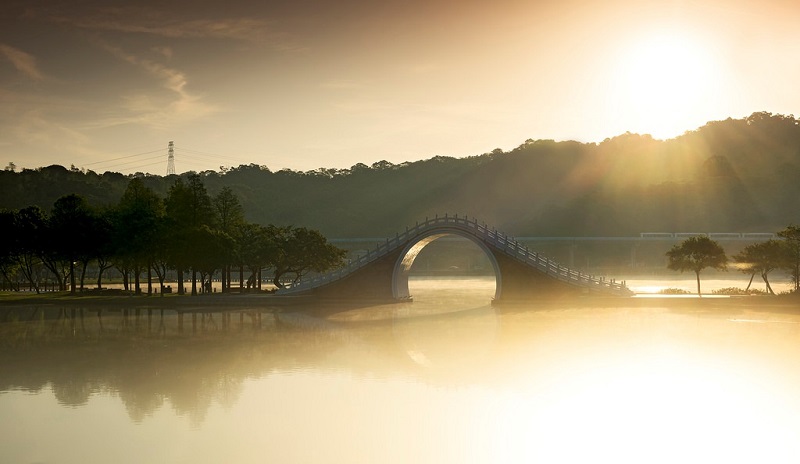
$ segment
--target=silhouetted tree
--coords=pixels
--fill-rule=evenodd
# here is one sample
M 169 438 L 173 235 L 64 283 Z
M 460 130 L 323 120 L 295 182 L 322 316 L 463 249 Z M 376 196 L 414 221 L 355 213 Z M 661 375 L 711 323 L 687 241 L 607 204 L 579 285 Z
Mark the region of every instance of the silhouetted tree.
M 114 218 L 115 210 L 111 209 L 104 209 L 95 212 L 92 231 L 94 239 L 94 257 L 98 267 L 97 282 L 97 290 L 102 289 L 102 277 L 104 272 L 114 266 L 113 262 L 116 252 L 114 236 Z
M 74 193 L 60 198 L 55 202 L 49 218 L 50 234 L 55 257 L 67 263 L 70 283 L 70 293 L 76 293 L 76 275 L 75 264 L 81 263 L 81 288 L 83 288 L 83 280 L 88 262 L 93 259 L 95 243 L 94 238 L 94 214 L 84 198 Z
M 700 272 L 704 269 L 710 267 L 719 270 L 727 270 L 727 257 L 723 248 L 716 242 L 705 236 L 695 236 L 687 239 L 680 244 L 672 247 L 666 254 L 669 260 L 667 266 L 669 269 L 682 272 L 692 270 L 696 275 L 698 296 L 702 296 L 700 286 Z
M 282 280 L 285 275 L 292 275 L 295 283 L 308 272 L 323 272 L 339 266 L 343 263 L 345 252 L 329 243 L 320 232 L 302 227 L 281 227 L 269 226 L 268 231 L 270 240 L 274 242 L 272 249 L 273 253 L 269 258 L 269 266 L 274 269 L 273 284 L 280 289 L 284 287 Z
M 177 179 L 169 190 L 165 203 L 167 215 L 172 218 L 178 228 L 183 229 L 198 228 L 203 225 L 214 225 L 214 211 L 211 198 L 204 185 L 201 177 L 197 174 L 190 174 L 185 184 L 181 179 Z
M 204 247 L 204 243 L 194 243 L 188 238 L 200 236 L 193 232 L 204 226 L 212 226 L 214 221 L 214 212 L 211 199 L 199 175 L 191 174 L 185 184 L 181 179 L 177 179 L 169 191 L 165 202 L 167 215 L 170 220 L 170 232 L 172 262 L 178 271 L 179 283 L 179 293 L 183 293 L 183 271 L 189 267 L 192 271 L 192 294 L 197 295 L 197 260 Z
M 40 291 L 42 262 L 41 256 L 45 253 L 42 243 L 48 239 L 47 223 L 45 213 L 37 206 L 31 206 L 17 211 L 14 216 L 14 231 L 13 236 L 17 237 L 16 248 L 17 261 L 21 272 L 38 295 Z
M 261 281 L 260 276 L 261 270 L 267 266 L 270 261 L 270 257 L 275 254 L 274 247 L 276 246 L 275 242 L 272 238 L 271 228 L 251 223 L 245 223 L 240 226 L 237 231 L 236 240 L 239 245 L 239 250 L 237 257 L 240 267 L 240 288 L 243 284 L 243 268 L 246 267 L 250 272 L 247 288 L 261 288 Z
M 164 216 L 160 216 L 156 221 L 154 225 L 154 235 L 159 238 L 151 244 L 149 256 L 150 258 L 150 268 L 156 275 L 158 280 L 160 292 L 163 295 L 165 287 L 165 282 L 168 270 L 171 269 L 170 258 L 171 260 L 171 252 L 170 247 L 173 242 L 170 238 L 172 233 L 169 227 L 169 220 Z
M 791 277 L 795 293 L 800 287 L 800 227 L 795 225 L 790 225 L 776 234 L 785 242 L 785 260 L 783 268 L 789 271 Z
M 771 294 L 775 294 L 768 280 L 768 273 L 783 266 L 786 261 L 785 257 L 786 253 L 785 247 L 781 242 L 774 240 L 770 240 L 765 242 L 757 243 L 746 246 L 742 251 L 734 255 L 733 259 L 742 266 L 738 269 L 743 273 L 752 274 L 746 290 L 749 290 L 754 276 L 758 272 L 765 283 L 767 291 Z
M 5 210 L 0 210 L 0 230 L 3 230 L 5 236 L 0 242 L 0 273 L 3 277 L 11 286 L 15 290 L 19 290 L 15 283 L 16 279 L 16 272 L 19 266 L 18 261 L 18 251 L 17 246 L 19 239 L 15 224 L 15 215 L 13 211 Z
M 154 243 L 162 239 L 159 235 L 159 220 L 164 214 L 163 202 L 153 190 L 145 186 L 140 178 L 132 178 L 119 203 L 116 214 L 116 241 L 120 265 L 128 266 L 134 274 L 134 289 L 137 294 L 141 293 L 140 276 L 142 272 L 150 269 L 153 258 Z
M 227 234 L 217 229 L 212 229 L 206 225 L 199 228 L 193 229 L 189 238 L 190 242 L 195 243 L 202 243 L 203 247 L 201 252 L 197 254 L 193 261 L 193 266 L 200 274 L 201 287 L 204 292 L 210 292 L 211 280 L 216 269 L 224 269 L 229 257 L 229 252 L 233 245 L 233 239 Z
M 232 237 L 236 237 L 236 231 L 239 226 L 244 223 L 244 211 L 238 198 L 229 187 L 225 186 L 213 199 L 213 204 L 216 214 L 216 222 L 221 232 L 227 235 L 232 240 L 226 250 L 226 254 L 222 268 L 222 277 L 221 281 L 223 293 L 228 292 L 230 285 L 230 266 L 237 247 L 235 241 Z

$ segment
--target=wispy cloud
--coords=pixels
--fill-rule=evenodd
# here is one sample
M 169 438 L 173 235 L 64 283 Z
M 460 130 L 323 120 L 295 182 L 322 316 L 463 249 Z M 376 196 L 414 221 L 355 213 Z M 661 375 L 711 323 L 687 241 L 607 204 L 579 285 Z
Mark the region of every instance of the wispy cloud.
M 45 77 L 38 67 L 36 58 L 32 55 L 6 44 L 0 43 L 0 54 L 10 61 L 17 70 L 29 77 L 36 80 L 41 80 Z
M 72 105 L 67 102 L 55 102 L 56 110 L 33 97 L 20 96 L 16 94 L 8 95 L 0 91 L 0 137 L 4 141 L 2 153 L 8 161 L 14 161 L 21 167 L 31 168 L 53 164 L 68 165 L 75 159 L 90 152 L 91 139 L 85 133 L 54 113 Z
M 168 59 L 171 59 L 173 55 L 173 52 L 172 48 L 163 46 L 159 46 L 155 47 L 151 47 L 153 48 L 151 50 L 161 55 L 162 55 Z
M 79 98 L 14 91 L 0 87 L 0 138 L 10 146 L 28 146 L 39 145 L 42 154 L 59 154 L 85 146 L 90 143 L 91 137 L 84 132 L 83 122 L 94 117 L 101 109 Z
M 258 43 L 282 50 L 294 50 L 303 48 L 279 31 L 275 21 L 257 18 L 175 19 L 176 15 L 167 15 L 157 11 L 135 7 L 125 7 L 123 8 L 106 8 L 84 15 L 44 14 L 51 21 L 88 30 L 145 34 L 171 38 L 205 38 L 226 39 Z
M 203 118 L 219 111 L 216 107 L 203 101 L 200 96 L 192 94 L 187 90 L 188 80 L 185 74 L 180 71 L 151 60 L 141 58 L 126 52 L 119 48 L 101 41 L 100 45 L 115 56 L 143 70 L 161 82 L 162 87 L 170 91 L 172 96 L 171 100 L 165 103 L 148 94 L 131 95 L 124 97 L 124 106 L 131 115 L 104 121 L 108 125 L 116 125 L 126 123 L 137 122 L 157 126 L 164 126 Z
M 15 129 L 17 136 L 33 143 L 41 143 L 45 145 L 53 147 L 74 146 L 81 146 L 87 144 L 90 140 L 88 136 L 79 131 L 64 124 L 58 123 L 38 109 L 34 109 L 26 112 L 20 115 L 18 123 Z

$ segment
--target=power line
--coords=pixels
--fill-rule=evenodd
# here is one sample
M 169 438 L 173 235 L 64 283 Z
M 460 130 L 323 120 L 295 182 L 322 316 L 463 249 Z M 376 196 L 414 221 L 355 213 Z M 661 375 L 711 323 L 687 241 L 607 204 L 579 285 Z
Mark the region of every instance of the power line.
M 125 159 L 134 157 L 139 156 L 155 153 L 162 150 L 158 149 L 160 150 L 156 150 L 145 152 L 139 153 L 111 159 L 88 163 L 83 164 L 83 166 L 88 166 L 97 164 Z
M 218 158 L 201 155 L 194 153 L 186 152 L 179 149 L 178 152 L 184 155 L 184 160 L 204 160 L 214 162 L 219 162 L 224 160 L 226 158 Z
M 208 155 L 215 156 L 222 156 L 217 154 L 203 151 L 187 147 L 179 147 L 184 151 L 191 152 Z
M 250 162 L 237 159 L 228 156 L 175 145 L 173 141 L 170 141 L 167 148 L 167 175 L 175 174 L 175 158 L 178 157 L 181 164 L 186 167 L 194 167 L 198 170 L 210 169 L 215 170 L 223 166 L 238 163 L 242 165 L 251 164 Z M 97 166 L 94 169 L 129 171 L 161 164 L 157 162 L 141 164 L 150 160 L 163 159 L 163 148 L 161 148 L 112 158 L 83 164 L 83 167 Z M 158 155 L 147 157 L 143 157 L 152 154 Z M 114 163 L 122 160 L 131 160 L 127 161 Z
M 241 164 L 248 164 L 248 162 L 243 160 L 234 158 L 230 156 L 207 152 L 185 147 L 176 147 L 176 150 L 180 151 L 191 155 L 197 157 L 211 161 L 218 162 L 229 162 L 231 161 L 238 162 Z
M 164 154 L 159 154 L 159 155 L 151 157 L 139 159 L 127 162 L 114 164 L 104 167 L 104 169 L 110 169 L 128 165 L 131 164 L 156 159 L 162 159 L 163 155 Z
M 163 161 L 159 161 L 157 162 L 149 163 L 141 165 L 133 166 L 126 168 L 126 170 L 133 171 L 134 171 L 141 168 L 146 167 L 158 165 L 162 165 Z M 161 158 L 161 156 L 158 157 Z

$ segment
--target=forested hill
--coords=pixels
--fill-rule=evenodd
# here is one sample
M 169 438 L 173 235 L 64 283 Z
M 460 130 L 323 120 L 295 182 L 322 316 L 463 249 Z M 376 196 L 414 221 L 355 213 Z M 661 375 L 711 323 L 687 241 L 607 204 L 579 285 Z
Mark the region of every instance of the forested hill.
M 428 216 L 443 212 L 473 215 L 515 236 L 625 236 L 647 231 L 686 232 L 755 232 L 780 230 L 790 223 L 800 223 L 800 122 L 791 116 L 756 113 L 746 118 L 712 122 L 676 138 L 661 142 L 647 135 L 625 134 L 594 144 L 531 139 L 509 152 L 499 151 L 466 158 L 439 157 L 396 165 L 383 161 L 368 166 L 360 163 L 347 170 L 321 169 L 304 173 L 287 170 L 272 172 L 264 166 L 244 165 L 221 172 L 208 171 L 200 173 L 210 194 L 214 195 L 224 186 L 229 186 L 240 198 L 248 220 L 262 224 L 291 225 L 317 228 L 329 237 L 384 237 Z M 95 206 L 116 204 L 131 177 L 109 172 L 101 174 L 56 166 L 29 170 L 0 172 L 0 208 L 15 209 L 37 204 L 48 211 L 57 198 L 68 193 L 79 193 Z M 164 197 L 175 176 L 142 175 L 145 184 Z

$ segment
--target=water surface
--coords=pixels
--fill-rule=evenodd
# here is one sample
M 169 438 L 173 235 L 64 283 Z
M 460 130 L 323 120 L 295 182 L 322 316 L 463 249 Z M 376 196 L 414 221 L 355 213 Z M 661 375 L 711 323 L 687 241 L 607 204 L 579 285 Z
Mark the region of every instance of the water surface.
M 221 313 L 184 317 L 182 326 L 173 313 L 124 317 L 110 307 L 99 320 L 93 312 L 45 319 L 29 311 L 0 329 L 0 461 L 13 463 L 202 462 L 360 463 L 641 462 L 800 462 L 800 319 L 791 308 L 716 304 L 692 305 L 566 303 L 490 306 L 493 279 L 439 279 L 412 281 L 415 303 L 356 307 L 297 312 L 284 308 L 275 313 L 259 308 L 234 312 L 224 319 Z

